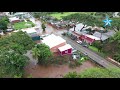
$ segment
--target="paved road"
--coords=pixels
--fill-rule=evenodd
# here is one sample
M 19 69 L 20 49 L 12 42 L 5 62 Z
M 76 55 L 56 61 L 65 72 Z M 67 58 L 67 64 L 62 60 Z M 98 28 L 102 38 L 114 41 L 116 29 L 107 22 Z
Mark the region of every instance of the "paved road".
M 74 41 L 67 37 L 63 37 L 66 41 L 66 42 L 76 49 L 82 52 L 83 53 L 87 53 L 90 58 L 97 63 L 102 66 L 106 68 L 113 67 L 117 67 L 117 66 L 109 62 L 105 59 L 102 57 L 98 55 L 94 52 L 93 52 L 90 50 L 78 44 Z

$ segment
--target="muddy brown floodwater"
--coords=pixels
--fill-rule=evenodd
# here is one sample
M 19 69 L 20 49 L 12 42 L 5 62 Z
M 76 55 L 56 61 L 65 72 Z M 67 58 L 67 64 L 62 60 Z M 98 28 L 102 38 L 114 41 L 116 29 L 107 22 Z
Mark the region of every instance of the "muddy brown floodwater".
M 81 66 L 74 68 L 76 69 L 69 68 L 69 65 L 60 65 L 54 66 L 56 65 L 50 65 L 46 67 L 47 66 L 35 65 L 35 62 L 32 57 L 29 51 L 27 54 L 27 55 L 30 59 L 30 63 L 25 67 L 25 72 L 24 77 L 26 78 L 31 75 L 32 75 L 33 78 L 62 78 L 62 76 L 63 76 L 69 72 L 74 72 L 72 71 L 80 72 L 84 70 L 89 68 L 96 67 L 96 66 L 93 62 L 89 61 L 90 60 L 84 62 Z M 57 30 L 48 25 L 46 25 L 46 30 L 45 34 L 49 34 L 54 33 L 56 35 L 62 36 L 61 35 L 61 33 L 65 32 L 67 30 Z M 38 22 L 36 23 L 38 27 L 42 27 L 41 26 L 41 22 L 40 21 L 36 21 Z M 39 33 L 42 34 L 43 34 L 42 31 L 42 29 L 40 28 Z
M 29 76 L 30 75 L 32 75 L 32 78 L 62 78 L 62 76 L 63 76 L 69 72 L 71 72 L 75 71 L 79 73 L 80 72 L 84 70 L 89 68 L 96 67 L 96 65 L 92 62 L 88 60 L 89 61 L 86 61 L 80 66 L 73 69 L 68 67 L 70 66 L 66 65 L 60 65 L 54 66 L 56 65 L 51 65 L 46 67 L 46 66 L 37 65 L 35 66 L 31 64 L 29 64 L 29 65 L 25 67 L 25 75 L 24 76 L 25 78 Z

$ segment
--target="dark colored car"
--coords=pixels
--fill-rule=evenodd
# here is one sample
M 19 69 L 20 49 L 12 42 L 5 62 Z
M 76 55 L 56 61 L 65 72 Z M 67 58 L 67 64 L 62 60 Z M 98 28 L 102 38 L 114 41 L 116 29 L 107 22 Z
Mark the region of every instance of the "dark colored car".
M 81 45 L 84 47 L 88 48 L 88 45 L 84 44 L 86 45 Z

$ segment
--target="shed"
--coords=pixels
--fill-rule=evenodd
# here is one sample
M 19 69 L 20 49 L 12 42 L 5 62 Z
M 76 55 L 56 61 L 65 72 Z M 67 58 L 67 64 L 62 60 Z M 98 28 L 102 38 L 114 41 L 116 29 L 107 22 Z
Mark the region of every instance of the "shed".
M 60 55 L 65 55 L 72 54 L 72 46 L 68 44 L 67 44 L 63 46 L 58 48 L 59 50 Z
M 31 38 L 32 36 L 32 39 L 33 41 L 40 40 L 40 36 L 38 35 L 36 30 L 33 28 L 29 28 L 27 29 L 22 29 L 22 31 L 27 33 Z

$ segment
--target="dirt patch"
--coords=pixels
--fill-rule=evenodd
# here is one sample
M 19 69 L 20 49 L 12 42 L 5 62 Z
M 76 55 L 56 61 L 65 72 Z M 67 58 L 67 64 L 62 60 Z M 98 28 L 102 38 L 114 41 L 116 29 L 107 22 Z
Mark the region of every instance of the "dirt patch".
M 25 75 L 24 76 L 25 78 L 29 76 L 30 75 L 32 75 L 33 78 L 62 78 L 62 76 L 63 76 L 69 72 L 71 72 L 75 71 L 79 73 L 80 72 L 84 70 L 89 68 L 96 67 L 96 66 L 93 62 L 89 61 L 86 61 L 80 66 L 73 69 L 68 67 L 70 66 L 66 65 L 60 65 L 54 66 L 56 65 L 43 66 L 39 65 L 33 66 L 35 65 L 29 64 L 29 65 L 25 67 Z

